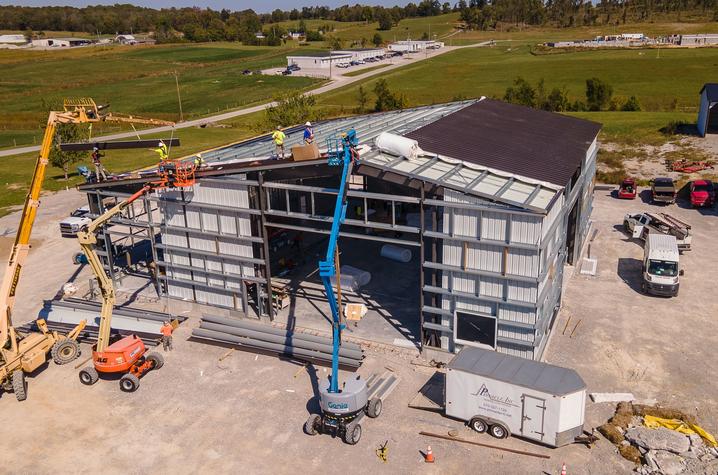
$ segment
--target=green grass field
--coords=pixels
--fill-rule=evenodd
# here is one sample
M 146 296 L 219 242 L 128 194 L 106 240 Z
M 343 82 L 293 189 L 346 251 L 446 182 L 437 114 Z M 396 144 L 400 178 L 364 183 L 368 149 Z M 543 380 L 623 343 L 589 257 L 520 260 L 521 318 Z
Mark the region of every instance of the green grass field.
M 0 51 L 0 67 L 4 68 L 0 83 L 0 148 L 40 143 L 42 131 L 39 127 L 47 118 L 43 102 L 56 102 L 65 97 L 92 97 L 99 103 L 110 103 L 114 111 L 177 121 L 179 110 L 174 72 L 178 75 L 184 118 L 189 119 L 223 110 L 248 106 L 268 100 L 278 93 L 291 90 L 306 90 L 320 83 L 319 79 L 298 77 L 243 75 L 244 69 L 257 70 L 286 65 L 285 57 L 293 48 L 246 47 L 229 43 L 199 45 L 177 45 L 150 47 L 98 47 L 61 51 Z M 104 125 L 94 133 L 100 133 L 115 129 Z
M 418 39 L 425 33 L 430 34 L 432 38 L 436 35 L 440 38 L 452 32 L 459 17 L 458 12 L 431 17 L 412 18 L 402 20 L 389 31 L 379 31 L 377 22 L 340 22 L 324 20 L 306 20 L 307 28 L 315 30 L 326 25 L 331 25 L 335 30 L 329 34 L 344 40 L 348 44 L 355 41 L 359 41 L 363 38 L 370 42 L 376 33 L 379 33 L 386 42 L 405 39 L 409 37 L 413 39 Z M 293 30 L 298 29 L 299 21 L 285 21 L 277 24 L 286 29 Z
M 343 76 L 350 77 L 352 77 L 367 73 L 368 72 L 380 69 L 385 67 L 389 65 L 390 64 L 381 64 L 379 65 L 367 68 L 351 71 L 343 74 Z
M 543 77 L 547 88 L 557 87 L 566 88 L 572 100 L 585 98 L 585 80 L 597 76 L 613 85 L 614 95 L 625 97 L 636 95 L 644 110 L 655 112 L 672 110 L 674 99 L 678 110 L 691 111 L 697 110 L 699 90 L 704 83 L 714 81 L 718 63 L 718 48 L 661 50 L 658 58 L 658 50 L 606 50 L 544 55 L 531 55 L 530 46 L 524 45 L 500 46 L 489 48 L 466 48 L 386 73 L 380 76 L 388 81 L 390 88 L 406 95 L 410 104 L 433 104 L 459 99 L 484 96 L 501 98 L 516 77 L 520 75 L 535 85 Z M 358 82 L 322 96 L 320 103 L 329 110 L 355 106 Z M 379 78 L 375 77 L 361 82 L 366 90 L 371 90 Z

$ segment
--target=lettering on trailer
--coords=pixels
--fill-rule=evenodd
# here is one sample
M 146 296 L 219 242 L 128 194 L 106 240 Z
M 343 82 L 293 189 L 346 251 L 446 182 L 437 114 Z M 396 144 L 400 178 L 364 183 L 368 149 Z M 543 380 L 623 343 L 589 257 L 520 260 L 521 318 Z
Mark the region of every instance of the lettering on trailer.
M 500 417 L 504 419 L 508 418 L 512 418 L 515 411 L 511 409 L 521 407 L 508 396 L 496 396 L 491 394 L 486 384 L 482 384 L 480 388 L 474 393 L 470 395 L 477 397 L 478 408 L 486 412 Z
M 10 289 L 10 297 L 14 297 L 16 293 L 16 289 L 18 284 L 22 265 L 18 264 L 15 270 L 15 271 Z
M 342 410 L 347 410 L 348 408 L 348 404 L 346 403 L 330 403 L 332 402 L 328 403 L 328 407 L 331 409 Z
M 133 357 L 140 351 L 140 347 L 138 346 L 131 352 L 129 356 L 132 357 Z

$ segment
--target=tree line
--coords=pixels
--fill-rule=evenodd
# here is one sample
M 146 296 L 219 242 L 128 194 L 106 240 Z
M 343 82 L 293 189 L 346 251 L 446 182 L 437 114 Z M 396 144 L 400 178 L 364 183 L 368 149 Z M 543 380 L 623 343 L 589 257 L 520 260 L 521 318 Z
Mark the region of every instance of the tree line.
M 680 22 L 681 13 L 699 14 L 705 19 L 718 20 L 718 0 L 601 0 L 595 3 L 589 0 L 460 0 L 455 7 L 460 13 L 460 19 L 469 29 L 488 30 L 497 29 L 504 24 L 520 26 L 527 25 L 564 27 L 606 25 L 617 25 L 633 22 L 652 21 L 657 15 L 674 14 Z
M 88 6 L 81 8 L 65 6 L 53 7 L 0 6 L 0 29 L 37 32 L 52 31 L 88 32 L 95 34 L 110 34 L 140 32 L 153 32 L 158 41 L 186 40 L 191 41 L 240 41 L 250 44 L 258 43 L 257 33 L 264 33 L 265 43 L 274 44 L 285 31 L 273 24 L 281 21 L 318 19 L 345 22 L 378 22 L 379 29 L 387 30 L 404 18 L 440 15 L 454 10 L 449 1 L 442 4 L 437 0 L 423 0 L 418 3 L 410 3 L 403 7 L 398 6 L 387 8 L 380 6 L 347 5 L 336 8 L 322 7 L 307 7 L 285 11 L 278 9 L 270 13 L 258 14 L 250 9 L 239 11 L 204 9 L 196 7 L 155 9 L 125 4 Z M 326 25 L 324 32 L 331 26 Z

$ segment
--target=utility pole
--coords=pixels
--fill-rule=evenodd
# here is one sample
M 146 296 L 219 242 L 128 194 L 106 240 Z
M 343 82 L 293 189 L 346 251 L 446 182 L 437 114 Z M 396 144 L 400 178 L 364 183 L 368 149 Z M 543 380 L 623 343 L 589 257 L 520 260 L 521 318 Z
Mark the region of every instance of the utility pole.
M 176 87 L 178 99 L 180 118 L 180 122 L 184 121 L 183 120 L 183 115 L 181 99 L 180 91 L 178 81 L 178 75 L 176 70 L 175 69 L 174 74 L 176 83 Z

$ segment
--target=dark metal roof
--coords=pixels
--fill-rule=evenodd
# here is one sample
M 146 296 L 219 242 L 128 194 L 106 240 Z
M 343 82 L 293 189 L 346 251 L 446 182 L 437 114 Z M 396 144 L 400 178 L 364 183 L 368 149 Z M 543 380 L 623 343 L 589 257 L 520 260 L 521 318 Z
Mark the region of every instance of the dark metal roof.
M 602 126 L 594 122 L 489 99 L 483 99 L 406 135 L 418 141 L 423 150 L 525 177 L 565 186 L 579 167 L 588 149 Z
M 699 94 L 702 94 L 705 90 L 707 93 L 707 97 L 710 102 L 718 102 L 718 83 L 705 83 Z
M 489 350 L 465 346 L 451 361 L 447 367 L 454 370 L 458 370 L 551 394 L 557 396 L 564 396 L 586 388 L 586 384 L 575 370 L 570 369 L 530 360 Z

